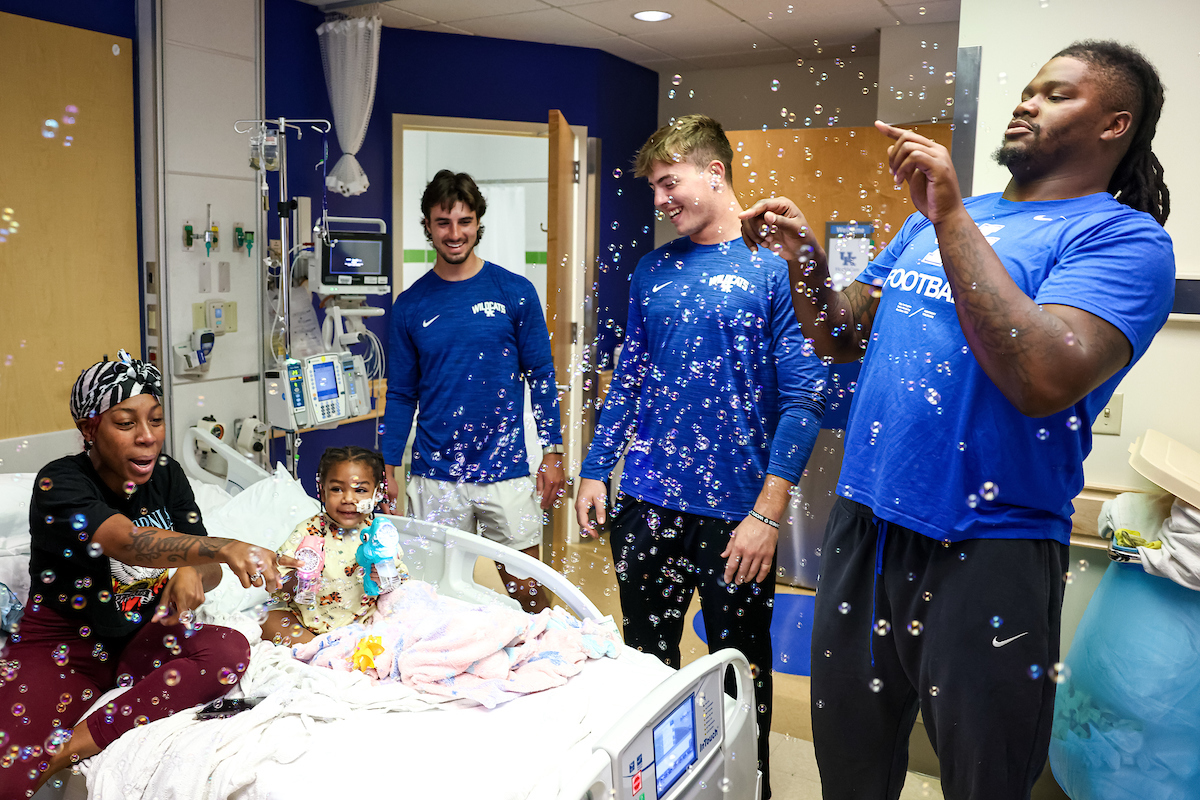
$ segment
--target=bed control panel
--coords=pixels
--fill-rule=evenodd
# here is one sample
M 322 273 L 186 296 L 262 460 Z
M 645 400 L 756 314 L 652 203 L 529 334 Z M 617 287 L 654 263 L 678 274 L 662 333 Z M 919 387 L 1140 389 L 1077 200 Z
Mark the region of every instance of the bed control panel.
M 617 796 L 623 800 L 669 800 L 706 796 L 711 788 L 713 797 L 722 797 L 717 779 L 707 783 L 683 779 L 697 771 L 717 773 L 708 763 L 719 752 L 724 736 L 724 695 L 720 670 L 714 670 L 695 682 L 638 734 L 622 752 L 619 763 L 621 767 Z

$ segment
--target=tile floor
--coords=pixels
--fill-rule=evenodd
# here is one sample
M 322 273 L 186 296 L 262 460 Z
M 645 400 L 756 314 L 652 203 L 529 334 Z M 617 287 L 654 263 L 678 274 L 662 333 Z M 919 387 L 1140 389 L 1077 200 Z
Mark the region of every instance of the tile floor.
M 778 800 L 819 800 L 821 796 L 819 778 L 813 749 L 810 710 L 810 685 L 808 677 L 776 673 L 771 739 L 773 796 Z M 579 586 L 604 614 L 611 614 L 620 627 L 622 619 L 615 574 L 606 538 L 568 545 L 565 557 L 555 567 Z M 943 796 L 938 780 L 910 771 L 900 800 L 941 800 Z M 694 598 L 688 611 L 681 651 L 684 664 L 707 653 L 707 647 L 694 632 L 692 621 L 699 608 L 698 599 Z M 478 583 L 502 591 L 502 585 L 492 563 L 482 559 L 476 564 L 475 578 Z M 808 593 L 809 591 L 779 584 L 776 592 Z

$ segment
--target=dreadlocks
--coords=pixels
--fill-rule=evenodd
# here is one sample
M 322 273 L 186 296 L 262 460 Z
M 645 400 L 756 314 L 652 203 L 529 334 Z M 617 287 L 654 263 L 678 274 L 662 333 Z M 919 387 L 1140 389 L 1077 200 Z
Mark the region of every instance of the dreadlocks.
M 1098 82 L 1109 110 L 1128 110 L 1133 116 L 1133 137 L 1129 147 L 1110 179 L 1108 190 L 1121 203 L 1150 214 L 1161 224 L 1165 223 L 1170 211 L 1169 192 L 1163 178 L 1163 167 L 1150 148 L 1164 103 L 1164 89 L 1155 67 L 1136 49 L 1111 41 L 1086 40 L 1077 42 L 1058 52 L 1054 57 L 1069 57 L 1083 61 L 1096 69 Z

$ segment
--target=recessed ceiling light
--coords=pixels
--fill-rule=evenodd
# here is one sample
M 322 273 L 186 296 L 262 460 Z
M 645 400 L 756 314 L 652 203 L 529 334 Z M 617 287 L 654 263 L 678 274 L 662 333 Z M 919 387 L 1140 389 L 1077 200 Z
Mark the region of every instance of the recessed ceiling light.
M 632 16 L 637 20 L 649 22 L 659 22 L 672 18 L 673 14 L 663 11 L 650 10 L 634 13 Z

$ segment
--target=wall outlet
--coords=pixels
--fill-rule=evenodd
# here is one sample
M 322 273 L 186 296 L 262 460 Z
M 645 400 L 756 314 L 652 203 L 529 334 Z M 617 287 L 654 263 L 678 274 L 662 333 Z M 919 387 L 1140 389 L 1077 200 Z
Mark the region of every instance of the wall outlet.
M 1114 393 L 1109 402 L 1097 416 L 1093 423 L 1092 430 L 1093 434 L 1112 435 L 1120 435 L 1123 406 L 1123 393 Z

